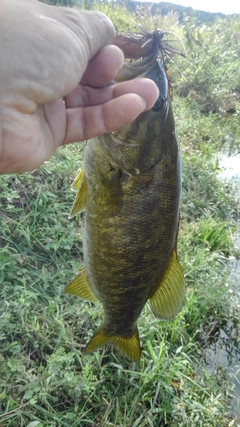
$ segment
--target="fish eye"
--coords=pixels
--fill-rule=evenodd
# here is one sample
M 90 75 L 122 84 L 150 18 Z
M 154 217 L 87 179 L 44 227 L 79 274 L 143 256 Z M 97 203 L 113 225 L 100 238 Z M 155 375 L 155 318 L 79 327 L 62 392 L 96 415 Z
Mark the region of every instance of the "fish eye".
M 165 101 L 165 99 L 161 93 L 160 95 L 152 108 L 153 111 L 158 112 L 163 108 Z

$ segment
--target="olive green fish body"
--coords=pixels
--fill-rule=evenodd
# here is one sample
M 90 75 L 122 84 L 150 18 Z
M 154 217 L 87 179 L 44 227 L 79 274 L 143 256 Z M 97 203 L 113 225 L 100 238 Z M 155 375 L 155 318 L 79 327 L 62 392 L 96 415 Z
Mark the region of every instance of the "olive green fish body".
M 162 319 L 171 319 L 177 314 L 184 297 L 184 281 L 181 267 L 178 262 L 176 253 L 181 185 L 180 158 L 170 100 L 167 90 L 167 80 L 161 63 L 156 58 L 146 77 L 152 78 L 159 86 L 161 93 L 158 101 L 151 110 L 143 113 L 131 124 L 111 134 L 103 135 L 87 142 L 84 151 L 84 177 L 82 171 L 73 186 L 78 192 L 73 213 L 82 210 L 86 204 L 84 232 L 84 260 L 85 268 L 75 280 L 67 286 L 66 291 L 92 300 L 99 299 L 103 305 L 104 317 L 103 324 L 92 338 L 86 348 L 87 353 L 109 342 L 131 359 L 138 360 L 140 356 L 140 349 L 136 322 L 145 304 L 148 300 L 154 314 Z
M 84 238 L 84 257 L 88 280 L 95 295 L 102 302 L 104 310 L 104 329 L 112 334 L 128 335 L 132 333 L 135 328 L 135 324 L 147 300 L 154 292 L 162 278 L 174 247 L 177 235 L 178 225 L 180 191 L 175 184 L 179 177 L 179 161 L 177 157 L 174 162 L 170 155 L 165 158 L 165 162 L 160 161 L 151 169 L 139 175 L 131 176 L 121 172 L 109 162 L 99 140 L 93 140 L 85 147 L 85 171 L 87 183 L 87 199 Z M 95 167 L 98 160 L 101 165 L 101 171 Z M 108 193 L 106 197 L 106 186 Z

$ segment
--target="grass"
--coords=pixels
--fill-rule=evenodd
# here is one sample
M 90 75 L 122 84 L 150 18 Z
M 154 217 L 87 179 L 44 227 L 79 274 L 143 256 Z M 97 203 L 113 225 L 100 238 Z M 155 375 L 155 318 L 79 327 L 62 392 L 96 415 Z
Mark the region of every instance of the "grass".
M 69 221 L 68 217 L 74 197 L 69 186 L 82 163 L 83 145 L 79 144 L 61 148 L 51 160 L 30 173 L 0 177 L 0 412 L 0 427 L 157 427 L 216 427 L 239 426 L 239 421 L 232 414 L 233 385 L 227 374 L 227 366 L 210 372 L 205 359 L 205 350 L 213 343 L 217 341 L 221 330 L 228 331 L 230 326 L 236 331 L 239 326 L 239 305 L 229 281 L 228 258 L 237 254 L 232 243 L 232 236 L 239 211 L 231 186 L 218 180 L 217 152 L 239 150 L 239 110 L 229 119 L 220 115 L 203 113 L 200 105 L 194 96 L 183 98 L 174 95 L 174 111 L 182 153 L 183 185 L 181 220 L 178 247 L 180 259 L 186 276 L 187 294 L 184 308 L 172 322 L 161 322 L 155 319 L 146 307 L 139 320 L 139 327 L 142 356 L 139 364 L 132 363 L 110 347 L 103 348 L 88 356 L 82 355 L 82 349 L 101 321 L 101 307 L 64 294 L 63 288 L 77 273 L 83 262 L 82 245 L 83 215 Z M 235 351 L 240 354 L 236 336 Z
M 70 184 L 82 161 L 82 145 L 63 148 L 43 167 L 28 174 L 1 177 L 1 264 L 0 395 L 0 426 L 14 427 L 71 426 L 227 426 L 232 420 L 226 415 L 230 411 L 231 385 L 223 369 L 210 374 L 205 363 L 202 348 L 208 346 L 207 336 L 211 322 L 217 321 L 217 331 L 230 319 L 236 323 L 238 318 L 234 298 L 225 285 L 228 275 L 225 257 L 232 253 L 231 236 L 226 231 L 229 224 L 229 211 L 236 211 L 229 186 L 226 193 L 219 183 L 210 161 L 207 165 L 204 158 L 192 148 L 191 161 L 184 161 L 183 175 L 184 179 L 183 209 L 178 251 L 184 268 L 188 289 L 185 307 L 174 321 L 167 323 L 156 320 L 146 307 L 139 321 L 139 329 L 143 353 L 140 364 L 131 363 L 118 353 L 107 347 L 88 356 L 83 356 L 82 349 L 101 320 L 101 307 L 64 295 L 63 287 L 78 271 L 82 262 L 82 217 L 69 221 L 68 216 L 74 196 L 70 189 Z M 214 184 L 214 192 L 207 191 L 207 186 Z M 197 191 L 193 181 L 195 176 L 196 182 L 201 182 Z M 217 231 L 222 227 L 223 231 L 219 237 Z M 214 204 L 214 217 L 210 216 Z M 204 193 L 205 201 L 199 196 Z

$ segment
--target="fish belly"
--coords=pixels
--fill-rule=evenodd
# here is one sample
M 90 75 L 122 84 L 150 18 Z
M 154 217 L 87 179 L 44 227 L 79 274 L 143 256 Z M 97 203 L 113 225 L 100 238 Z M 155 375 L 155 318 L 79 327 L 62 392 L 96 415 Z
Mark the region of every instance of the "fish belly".
M 180 170 L 178 150 L 174 150 L 174 155 L 170 152 L 149 170 L 139 175 L 133 176 L 128 175 L 117 168 L 109 158 L 97 138 L 88 142 L 85 148 L 84 159 L 84 168 L 87 186 L 86 214 L 84 232 L 84 256 L 87 279 L 96 297 L 102 302 L 104 310 L 104 327 L 110 334 L 126 336 L 132 333 L 136 326 L 136 322 L 148 298 L 152 296 L 161 281 L 168 266 L 176 243 L 179 215 L 180 191 Z

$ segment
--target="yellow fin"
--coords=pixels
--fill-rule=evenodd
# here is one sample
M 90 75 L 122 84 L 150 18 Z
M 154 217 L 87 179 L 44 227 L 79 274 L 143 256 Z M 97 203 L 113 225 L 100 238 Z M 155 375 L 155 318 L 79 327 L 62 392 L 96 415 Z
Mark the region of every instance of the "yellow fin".
M 80 169 L 77 174 L 71 186 L 72 191 L 78 191 L 81 187 L 84 177 L 84 170 L 82 169 Z
M 185 292 L 184 277 L 181 265 L 178 261 L 177 256 L 175 251 L 173 251 L 170 262 L 162 280 L 158 286 L 154 294 L 148 301 L 150 305 L 152 311 L 155 316 L 164 319 L 169 320 L 174 318 L 178 313 L 184 300 Z
M 140 347 L 138 331 L 137 327 L 131 336 L 112 336 L 107 334 L 104 330 L 102 326 L 101 326 L 92 337 L 87 345 L 85 349 L 85 353 L 89 353 L 102 346 L 108 344 L 112 344 L 116 349 L 122 353 L 131 360 L 136 362 L 139 361 L 141 352 Z
M 64 292 L 69 293 L 91 301 L 97 301 L 97 299 L 92 291 L 87 279 L 86 274 L 85 268 L 83 268 L 80 272 L 80 274 L 70 283 L 65 287 Z
M 72 184 L 72 190 L 74 185 L 74 190 L 78 191 L 76 196 L 74 202 L 72 209 L 69 216 L 70 219 L 73 218 L 76 214 L 81 212 L 85 210 L 86 206 L 87 194 L 87 189 L 86 180 L 84 176 L 84 171 L 82 170 L 78 173 L 82 172 L 81 177 L 81 181 L 80 183 L 80 179 Z M 75 181 L 78 177 L 78 174 L 75 179 Z

